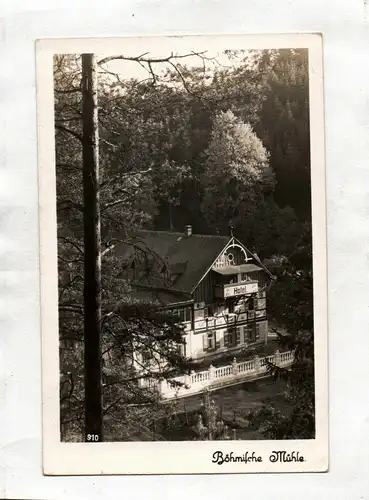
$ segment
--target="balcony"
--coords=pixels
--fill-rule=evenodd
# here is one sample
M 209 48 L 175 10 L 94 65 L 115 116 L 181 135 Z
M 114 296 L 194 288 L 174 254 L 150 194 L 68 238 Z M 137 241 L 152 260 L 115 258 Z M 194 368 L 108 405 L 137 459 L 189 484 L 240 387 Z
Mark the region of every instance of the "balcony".
M 240 296 L 259 292 L 258 291 L 258 281 L 254 280 L 256 281 L 251 281 L 221 285 L 216 285 L 214 292 L 216 298 L 227 298 Z
M 250 322 L 254 322 L 258 319 L 266 318 L 266 310 L 264 309 L 262 310 L 254 310 L 246 311 L 238 313 L 232 313 L 204 319 L 199 319 L 194 321 L 194 330 L 197 334 L 200 331 L 211 331 L 220 328 L 236 327 Z

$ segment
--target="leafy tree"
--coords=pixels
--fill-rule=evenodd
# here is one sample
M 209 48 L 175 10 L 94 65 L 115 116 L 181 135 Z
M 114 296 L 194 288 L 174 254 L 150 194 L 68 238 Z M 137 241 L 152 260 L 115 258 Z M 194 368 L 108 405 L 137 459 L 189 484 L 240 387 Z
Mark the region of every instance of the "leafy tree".
M 202 206 L 203 213 L 210 227 L 224 230 L 231 219 L 236 228 L 249 212 L 255 213 L 256 209 L 262 204 L 265 194 L 272 190 L 274 184 L 273 175 L 268 163 L 268 153 L 253 131 L 251 126 L 237 118 L 232 111 L 220 112 L 216 117 L 215 116 L 210 144 L 206 152 L 207 156 L 203 178 L 204 188 L 204 198 Z
M 199 440 L 229 440 L 228 427 L 221 418 L 219 418 L 217 409 L 215 404 L 211 397 L 210 391 L 204 391 L 203 400 L 201 410 L 197 415 L 197 419 L 194 428 L 196 434 Z
M 267 263 L 278 279 L 269 292 L 268 309 L 271 316 L 279 326 L 285 329 L 284 335 L 277 331 L 282 348 L 295 351 L 294 361 L 291 367 L 287 369 L 270 364 L 269 368 L 272 376 L 286 381 L 286 390 L 283 397 L 282 408 L 278 407 L 278 403 L 268 401 L 266 405 L 256 412 L 251 412 L 248 416 L 251 425 L 259 429 L 267 439 L 312 439 L 315 435 L 315 395 L 314 372 L 313 292 L 311 235 L 310 228 L 306 227 L 301 240 L 294 253 L 288 257 L 270 259 Z
M 130 302 L 130 282 L 121 278 L 122 263 L 113 250 L 121 241 L 130 242 L 129 234 L 137 228 L 178 229 L 191 222 L 196 232 L 212 233 L 226 230 L 231 219 L 237 236 L 249 246 L 254 246 L 263 259 L 275 256 L 275 272 L 280 278 L 271 291 L 268 307 L 276 321 L 287 329 L 291 343 L 295 347 L 303 336 L 308 340 L 313 328 L 299 323 L 311 315 L 309 289 L 311 260 L 306 250 L 309 235 L 301 242 L 302 227 L 294 213 L 307 220 L 310 203 L 307 52 L 290 50 L 283 51 L 228 52 L 230 65 L 226 68 L 204 54 L 198 54 L 200 64 L 196 67 L 185 65 L 186 58 L 166 58 L 167 71 L 159 72 L 143 58 L 139 62 L 148 69 L 148 79 L 140 81 L 109 73 L 104 62 L 100 62 L 99 111 L 102 245 L 102 285 L 103 349 L 111 358 L 104 376 L 104 400 L 105 422 L 122 422 L 120 433 L 128 438 L 132 430 L 130 419 L 142 424 L 143 433 L 148 432 L 157 410 L 155 392 L 146 387 L 138 387 L 132 369 L 134 358 L 129 330 L 136 332 L 136 350 L 147 356 L 147 341 L 158 336 L 166 319 L 156 316 L 153 328 L 145 314 L 147 308 L 154 314 L 155 304 Z M 62 375 L 61 380 L 62 419 L 64 436 L 80 429 L 79 410 L 83 401 L 83 382 L 78 368 L 82 353 L 82 303 L 83 279 L 81 117 L 81 65 L 79 56 L 55 56 L 55 105 L 59 276 L 59 307 Z M 183 362 L 174 352 L 179 333 L 173 325 L 164 344 L 159 346 L 168 361 L 163 377 Z M 142 337 L 137 333 L 142 326 L 131 312 L 131 307 L 137 307 L 144 325 Z
M 273 196 L 269 196 L 254 212 L 247 213 L 242 221 L 239 225 L 237 236 L 250 248 L 254 248 L 262 259 L 269 258 L 276 255 L 288 255 L 293 252 L 297 244 L 300 242 L 303 226 L 296 216 L 294 211 L 291 207 L 280 208 L 275 201 Z
M 226 51 L 229 59 L 229 66 L 220 65 L 216 60 L 203 55 L 199 67 L 184 66 L 185 58 L 174 68 L 168 64 L 167 72 L 141 82 L 134 80 L 119 80 L 104 88 L 106 95 L 100 114 L 102 123 L 110 122 L 108 129 L 113 131 L 107 140 L 115 145 L 114 151 L 107 147 L 113 163 L 119 151 L 124 152 L 125 163 L 129 165 L 131 154 L 133 163 L 143 165 L 151 165 L 155 176 L 154 164 L 159 168 L 166 160 L 180 167 L 186 165 L 191 171 L 191 180 L 185 176 L 178 179 L 181 190 L 179 205 L 172 206 L 173 226 L 178 228 L 191 221 L 196 231 L 208 231 L 206 222 L 198 218 L 204 187 L 200 179 L 203 174 L 207 148 L 211 139 L 213 117 L 221 112 L 231 111 L 245 123 L 250 123 L 271 155 L 269 161 L 276 177 L 276 203 L 282 207 L 291 206 L 299 217 L 308 218 L 310 203 L 309 154 L 309 116 L 307 52 L 292 50 L 269 50 L 250 53 Z M 170 228 L 169 204 L 164 201 L 159 203 L 155 224 L 162 229 Z
M 139 161 L 141 167 L 151 168 L 151 174 L 157 190 L 158 211 L 154 220 L 157 227 L 161 229 L 179 228 L 191 221 L 195 231 L 208 232 L 207 223 L 201 218 L 200 207 L 203 194 L 202 176 L 206 157 L 206 150 L 210 140 L 213 116 L 217 113 L 230 109 L 243 119 L 252 123 L 256 122 L 262 101 L 265 76 L 261 70 L 254 68 L 263 66 L 261 52 L 255 52 L 252 58 L 241 51 L 234 53 L 226 51 L 230 62 L 228 67 L 219 64 L 216 59 L 201 55 L 199 67 L 184 66 L 185 58 L 175 65 L 169 65 L 163 75 L 155 74 L 155 80 L 149 78 L 145 81 L 119 79 L 106 88 L 102 113 L 102 122 L 109 121 L 111 130 L 114 121 L 114 132 L 106 139 L 116 147 L 111 153 L 110 163 L 116 163 L 117 156 L 124 156 L 125 164 Z M 168 203 L 168 196 L 161 178 L 166 175 L 165 169 L 166 165 L 176 166 L 170 173 L 177 200 L 173 203 Z M 169 197 L 174 194 L 171 186 Z M 115 91 L 114 100 L 111 94 Z
M 108 143 L 106 157 L 110 170 L 114 172 L 136 170 L 145 171 L 145 179 L 149 182 L 152 195 L 148 198 L 152 204 L 152 209 L 147 209 L 153 216 L 156 224 L 162 225 L 164 229 L 172 229 L 174 225 L 173 218 L 173 208 L 180 204 L 180 195 L 184 188 L 191 180 L 188 149 L 189 111 L 187 107 L 186 93 L 181 89 L 173 89 L 165 85 L 158 87 L 146 82 L 138 82 L 134 80 L 120 83 L 120 93 L 112 99 L 110 92 L 104 98 L 104 110 L 102 114 L 102 122 L 107 125 L 106 139 Z M 177 94 L 181 95 L 180 101 Z
M 183 339 L 182 328 L 160 313 L 156 304 L 132 299 L 129 282 L 121 277 L 122 264 L 112 250 L 120 241 L 130 244 L 129 233 L 154 216 L 150 198 L 151 178 L 146 176 L 147 171 L 133 169 L 137 164 L 125 165 L 123 159 L 116 156 L 119 167 L 114 170 L 109 162 L 103 163 L 100 198 L 104 240 L 101 252 L 102 264 L 101 283 L 101 337 L 103 349 L 102 356 L 108 366 L 104 374 L 104 414 L 111 416 L 119 413 L 121 422 L 126 411 L 131 417 L 136 405 L 151 405 L 151 413 L 157 398 L 154 388 L 140 386 L 141 375 L 136 370 L 142 357 L 154 353 L 161 363 L 148 366 L 143 378 L 164 378 L 173 375 L 173 369 L 184 366 L 184 360 L 177 350 Z M 82 148 L 84 139 L 82 135 L 81 66 L 79 56 L 57 56 L 55 60 L 55 110 L 58 220 L 59 319 L 61 376 L 61 424 L 62 438 L 75 440 L 82 430 L 82 416 L 84 404 L 83 363 L 83 289 L 84 285 L 83 268 L 86 253 L 83 245 Z M 119 240 L 112 240 L 112 231 L 119 229 Z
M 276 177 L 275 199 L 279 205 L 293 207 L 301 219 L 308 220 L 311 215 L 310 181 L 309 84 L 308 59 L 308 51 L 304 49 L 298 50 L 287 49 L 273 52 L 268 63 L 264 67 L 267 91 L 265 92 L 258 122 L 255 126 L 256 131 L 270 153 L 270 162 Z

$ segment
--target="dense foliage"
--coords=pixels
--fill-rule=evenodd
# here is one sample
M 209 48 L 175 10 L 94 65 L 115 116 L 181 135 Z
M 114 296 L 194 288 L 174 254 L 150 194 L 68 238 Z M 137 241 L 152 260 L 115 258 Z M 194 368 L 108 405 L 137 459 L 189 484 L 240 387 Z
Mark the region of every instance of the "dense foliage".
M 210 229 L 225 232 L 230 220 L 237 232 L 242 226 L 247 213 L 253 213 L 264 204 L 265 193 L 271 193 L 274 185 L 273 173 L 268 162 L 268 154 L 258 137 L 254 133 L 250 124 L 243 122 L 234 115 L 232 111 L 221 112 L 214 117 L 213 127 L 208 148 L 205 152 L 206 156 L 205 166 L 202 181 L 204 188 L 204 195 L 201 208 Z
M 311 439 L 315 437 L 315 396 L 314 373 L 314 332 L 313 309 L 313 279 L 311 266 L 312 254 L 312 248 L 310 227 L 306 227 L 298 247 L 288 258 L 270 259 L 268 264 L 278 278 L 270 292 L 268 301 L 269 313 L 279 328 L 283 328 L 283 333 L 276 331 L 282 348 L 295 350 L 294 362 L 290 368 L 281 368 L 271 364 L 269 368 L 272 376 L 286 380 L 286 390 L 283 396 L 283 411 L 275 404 L 269 402 L 259 410 L 248 415 L 251 425 L 258 428 L 267 439 Z
M 142 358 L 160 358 L 161 366 L 145 364 L 144 378 L 171 378 L 174 370 L 180 368 L 184 370 L 186 366 L 178 348 L 182 341 L 182 328 L 173 318 L 163 314 L 157 304 L 132 298 L 129 281 L 121 279 L 122 263 L 113 251 L 118 239 L 113 237 L 117 232 L 120 242 L 129 242 L 129 233 L 151 220 L 155 210 L 150 194 L 152 180 L 141 170 L 133 172 L 117 167 L 102 154 L 101 159 L 101 218 L 103 238 L 101 287 L 102 291 L 102 356 L 105 366 L 103 370 L 104 414 L 106 423 L 116 421 L 118 414 L 122 435 L 125 424 L 133 419 L 132 415 L 140 415 L 139 424 L 144 430 L 151 421 L 154 406 L 157 402 L 157 395 L 151 388 L 138 386 L 138 375 L 135 369 Z M 55 109 L 58 236 L 59 306 L 60 358 L 61 373 L 60 392 L 61 414 L 61 431 L 63 439 L 81 439 L 83 424 L 84 398 L 83 369 L 83 260 L 84 256 L 83 239 L 81 120 L 80 79 L 81 75 L 79 58 L 62 56 L 55 59 Z M 111 435 L 107 428 L 107 438 Z M 119 153 L 115 158 L 120 161 Z
M 104 359 L 110 358 L 104 373 L 104 410 L 107 422 L 120 422 L 121 434 L 129 439 L 129 422 L 135 421 L 146 435 L 158 408 L 155 392 L 139 387 L 132 365 L 136 351 L 147 357 L 150 351 L 157 350 L 166 363 L 158 372 L 148 371 L 148 376 L 169 377 L 173 371 L 188 366 L 176 348 L 182 329 L 158 311 L 155 304 L 133 301 L 130 294 L 130 283 L 119 278 L 120 266 L 113 250 L 118 241 L 129 241 L 129 233 L 139 227 L 182 231 L 184 224 L 192 224 L 194 232 L 227 234 L 230 221 L 238 238 L 257 250 L 260 257 L 279 263 L 274 272 L 279 275 L 268 306 L 274 321 L 287 329 L 290 345 L 297 348 L 296 361 L 291 373 L 299 373 L 301 362 L 313 372 L 312 339 L 311 254 L 307 250 L 310 234 L 310 184 L 308 70 L 307 51 L 283 50 L 284 51 L 225 52 L 230 64 L 223 65 L 199 53 L 197 66 L 186 65 L 186 57 L 170 59 L 163 70 L 138 58 L 136 64 L 146 65 L 148 77 L 142 80 L 124 76 L 124 61 L 119 75 L 110 71 L 106 63 L 100 64 L 99 110 L 102 250 L 102 317 Z M 82 348 L 83 342 L 83 246 L 82 242 L 81 79 L 80 56 L 55 56 L 54 70 L 59 280 L 59 311 L 61 378 L 61 416 L 63 437 L 68 439 L 80 433 L 83 405 Z M 290 390 L 291 406 L 301 415 L 313 416 L 313 379 L 303 371 L 307 385 L 303 392 L 301 383 Z M 272 428 L 284 416 L 273 414 L 269 419 Z M 305 262 L 298 262 L 302 254 Z

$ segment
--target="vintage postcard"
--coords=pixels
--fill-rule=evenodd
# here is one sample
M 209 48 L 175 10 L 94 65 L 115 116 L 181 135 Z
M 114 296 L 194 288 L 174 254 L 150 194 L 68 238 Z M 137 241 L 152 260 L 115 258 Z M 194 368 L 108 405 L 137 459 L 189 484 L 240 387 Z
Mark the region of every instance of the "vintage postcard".
M 119 474 L 170 474 L 328 471 L 327 293 L 322 39 L 319 34 L 267 35 L 162 36 L 82 39 L 43 39 L 36 42 L 39 160 L 40 248 L 42 321 L 44 474 L 50 475 Z

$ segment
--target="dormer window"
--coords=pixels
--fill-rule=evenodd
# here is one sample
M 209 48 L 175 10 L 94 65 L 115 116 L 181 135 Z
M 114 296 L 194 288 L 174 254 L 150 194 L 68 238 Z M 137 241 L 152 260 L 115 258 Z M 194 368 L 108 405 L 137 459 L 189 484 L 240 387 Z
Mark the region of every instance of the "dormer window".
M 171 285 L 175 284 L 178 279 L 182 276 L 186 269 L 187 265 L 187 261 L 183 262 L 179 262 L 175 263 L 170 266 L 170 273 Z

